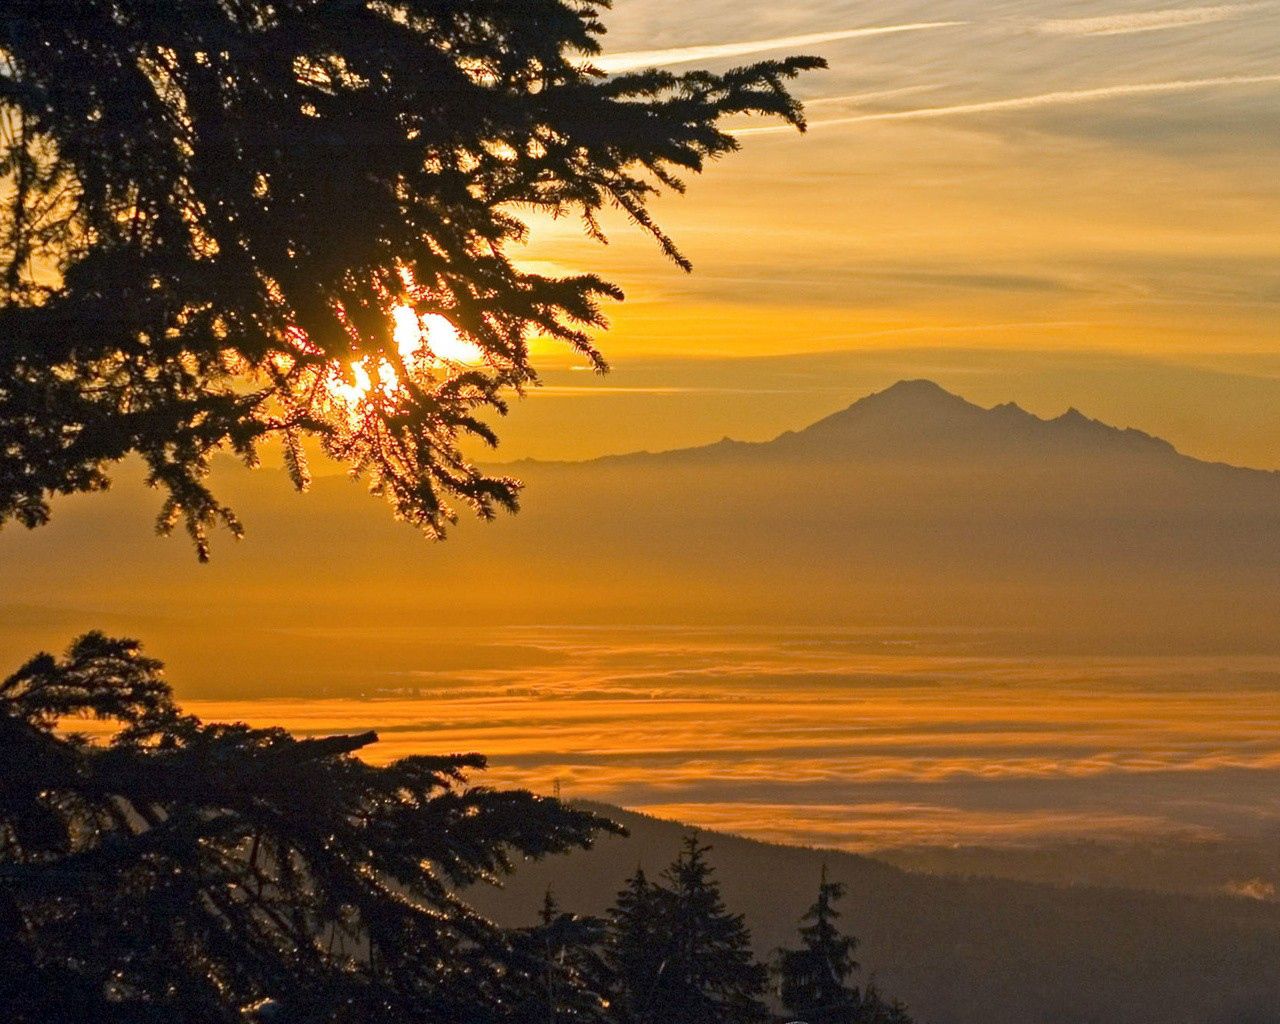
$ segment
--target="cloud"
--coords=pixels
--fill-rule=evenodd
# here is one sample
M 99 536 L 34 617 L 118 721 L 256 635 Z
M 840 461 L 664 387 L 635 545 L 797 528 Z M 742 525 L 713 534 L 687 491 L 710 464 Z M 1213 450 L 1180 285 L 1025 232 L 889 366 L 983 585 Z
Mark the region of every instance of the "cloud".
M 1227 894 L 1263 902 L 1277 902 L 1277 886 L 1273 883 L 1261 878 L 1254 878 L 1243 882 L 1228 882 L 1222 888 Z
M 476 781 L 548 791 L 558 778 L 569 796 L 604 799 L 697 823 L 781 841 L 862 848 L 931 843 L 995 844 L 1156 835 L 1271 835 L 1280 812 L 1271 802 L 1280 772 L 1274 697 L 1280 687 L 1280 659 L 1012 655 L 975 636 L 934 631 L 532 627 L 392 630 L 349 625 L 269 632 L 267 642 L 286 658 L 321 658 L 310 684 L 344 670 L 360 678 L 363 697 L 338 689 L 316 699 L 282 695 L 274 678 L 267 696 L 184 700 L 186 709 L 208 720 L 279 724 L 308 737 L 376 728 L 383 740 L 363 753 L 379 763 L 423 752 L 481 750 L 491 756 L 491 769 Z M 239 654 L 232 669 L 251 694 L 264 662 Z M 75 730 L 101 739 L 104 724 L 78 721 Z M 304 653 L 324 639 L 335 646 Z
M 1047 20 L 1037 27 L 1042 34 L 1069 36 L 1111 36 L 1197 26 L 1228 20 L 1241 14 L 1268 5 L 1256 3 L 1244 4 L 1232 4 L 1128 13 L 1091 17 Z
M 1227 76 L 1159 82 L 1133 83 L 1086 89 L 1056 91 L 1025 96 L 952 105 L 876 112 L 810 122 L 810 128 L 830 127 L 868 122 L 929 119 L 992 112 L 1017 111 L 1064 105 L 1084 104 L 1140 96 L 1174 94 L 1219 88 L 1258 85 L 1280 84 L 1280 73 L 1248 76 Z M 767 134 L 782 130 L 790 130 L 790 126 L 768 126 L 733 129 L 731 133 L 740 136 Z
M 771 387 L 689 386 L 618 386 L 594 384 L 577 386 L 546 384 L 529 391 L 529 397 L 624 395 L 640 395 L 653 396 L 722 394 L 755 395 L 790 394 L 797 390 Z
M 804 99 L 807 108 L 824 105 L 857 104 L 941 89 L 941 85 L 933 84 L 914 85 L 830 96 Z
M 590 63 L 600 70 L 612 74 L 648 68 L 742 56 L 773 50 L 806 47 L 856 38 L 929 30 L 968 24 L 962 21 L 942 21 L 859 28 L 719 44 L 615 53 L 594 58 Z
M 761 840 L 841 849 L 858 852 L 878 852 L 901 847 L 968 844 L 997 847 L 1088 839 L 1132 840 L 1174 836 L 1203 842 L 1216 836 L 1211 830 L 1177 823 L 1159 815 L 1101 809 L 1021 809 L 1015 812 L 965 809 L 910 802 L 820 804 L 798 801 L 784 803 L 716 801 L 645 803 L 631 809 L 660 818 L 697 823 L 706 828 L 747 835 Z M 1235 894 L 1267 899 L 1238 887 L 1230 889 Z

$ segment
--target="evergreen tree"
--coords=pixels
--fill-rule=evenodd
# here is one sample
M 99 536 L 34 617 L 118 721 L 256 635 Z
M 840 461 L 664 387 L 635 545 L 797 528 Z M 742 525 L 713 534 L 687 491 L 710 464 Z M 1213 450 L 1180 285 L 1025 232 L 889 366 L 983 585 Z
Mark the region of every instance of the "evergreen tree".
M 653 1019 L 652 1013 L 663 953 L 667 939 L 663 921 L 663 900 L 659 889 L 649 882 L 642 868 L 638 868 L 626 882 L 608 913 L 608 930 L 604 955 L 610 970 L 612 984 L 611 1019 L 619 1024 L 642 1024 Z
M 545 983 L 513 938 L 466 905 L 457 887 L 495 878 L 511 868 L 512 856 L 536 857 L 586 845 L 603 820 L 526 792 L 466 788 L 466 774 L 485 765 L 480 756 L 411 757 L 377 768 L 350 756 L 377 739 L 373 734 L 297 740 L 281 730 L 205 724 L 177 712 L 157 662 L 142 656 L 136 644 L 90 633 L 59 659 L 41 654 L 0 684 L 0 995 L 6 1023 L 40 1024 L 240 1021 L 242 1010 L 266 1002 L 289 1022 L 429 1021 L 433 1024 L 507 1024 L 527 995 L 529 978 Z M 541 934 L 552 946 L 557 1004 L 570 1008 L 593 1000 L 577 950 L 591 945 L 600 928 L 549 912 Z M 77 717 L 92 716 L 116 730 L 109 743 L 91 743 L 68 731 Z M 562 1015 L 562 1022 L 599 1017 Z
M 905 1005 L 896 998 L 886 1003 L 873 982 L 868 984 L 866 993 L 854 1021 L 858 1024 L 913 1024 Z
M 685 838 L 681 853 L 662 875 L 664 883 L 660 888 L 660 926 L 665 937 L 655 981 L 650 1020 L 681 1024 L 739 1024 L 768 1019 L 768 1011 L 761 999 L 767 985 L 767 969 L 754 958 L 743 916 L 727 911 L 706 855 L 711 847 L 702 845 L 695 834 Z
M 852 957 L 858 941 L 852 936 L 841 933 L 836 924 L 840 915 L 833 905 L 844 896 L 845 888 L 841 883 L 829 881 L 825 864 L 822 869 L 817 898 L 801 918 L 800 947 L 779 949 L 775 963 L 781 1001 L 787 1009 L 810 1024 L 853 1024 L 858 1021 L 861 1002 L 858 987 L 849 984 L 849 978 L 859 966 Z
M 528 964 L 529 991 L 511 1018 L 524 1024 L 586 1024 L 608 1021 L 610 974 L 600 950 L 604 940 L 605 922 L 598 918 L 562 913 L 552 891 L 547 889 L 537 925 L 519 931 L 515 945 Z
M 688 263 L 648 212 L 652 197 L 738 145 L 717 123 L 725 114 L 766 114 L 804 125 L 784 80 L 823 63 L 810 57 L 768 61 L 720 74 L 653 71 L 607 76 L 592 68 L 607 0 L 80 0 L 6 0 L 0 20 L 0 173 L 6 184 L 0 215 L 0 522 L 44 523 L 52 495 L 103 488 L 113 463 L 137 453 L 167 496 L 159 521 L 164 530 L 184 521 L 203 557 L 212 523 L 239 524 L 205 484 L 210 455 L 223 448 L 252 463 L 264 438 L 282 441 L 297 485 L 306 484 L 301 442 L 308 434 L 390 500 L 397 514 L 436 536 L 454 517 L 455 500 L 485 516 L 515 504 L 516 481 L 487 475 L 460 452 L 460 441 L 495 438 L 483 417 L 536 379 L 527 344 L 535 336 L 559 339 L 604 369 L 587 331 L 603 324 L 600 302 L 621 292 L 592 273 L 556 278 L 519 269 L 509 251 L 528 233 L 527 212 L 580 216 L 588 232 L 601 239 L 600 210 L 620 208 L 684 268 Z
M 554 278 L 520 270 L 509 251 L 528 231 L 517 210 L 579 215 L 597 238 L 601 208 L 620 207 L 682 267 L 688 264 L 648 212 L 653 196 L 737 145 L 718 125 L 723 115 L 760 113 L 804 124 L 784 81 L 821 61 L 793 57 L 716 74 L 651 71 L 608 77 L 593 69 L 604 0 L 379 0 L 6 0 L 0 30 L 0 478 L 0 522 L 46 523 L 53 496 L 106 488 L 113 464 L 137 454 L 165 495 L 158 526 L 185 525 L 203 559 L 211 524 L 240 525 L 206 485 L 211 455 L 227 449 L 252 464 L 264 439 L 280 441 L 296 486 L 306 486 L 302 441 L 309 436 L 388 498 L 397 514 L 438 537 L 460 501 L 484 517 L 516 503 L 517 481 L 487 475 L 460 452 L 467 437 L 497 440 L 482 416 L 537 379 L 527 347 L 534 335 L 562 340 L 604 370 L 587 330 L 603 323 L 599 302 L 621 293 L 593 273 Z M 281 1021 L 334 1024 L 385 1019 L 465 1024 L 511 1021 L 527 1003 L 530 974 L 520 937 L 493 926 L 458 897 L 459 886 L 500 876 L 515 854 L 534 857 L 585 845 L 607 822 L 533 795 L 467 786 L 482 756 L 414 757 L 376 768 L 354 757 L 375 735 L 298 740 L 282 730 L 204 724 L 177 711 L 159 668 L 133 643 L 88 633 L 60 659 L 40 654 L 0 684 L 0 1003 L 13 1024 L 233 1022 L 254 1005 Z M 63 728 L 78 716 L 98 717 L 116 730 L 108 744 L 90 744 Z

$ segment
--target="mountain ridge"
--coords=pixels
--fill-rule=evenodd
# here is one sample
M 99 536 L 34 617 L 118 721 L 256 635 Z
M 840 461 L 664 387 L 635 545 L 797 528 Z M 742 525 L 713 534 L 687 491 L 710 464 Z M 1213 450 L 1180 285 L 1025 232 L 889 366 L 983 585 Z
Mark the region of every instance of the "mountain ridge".
M 112 592 L 122 578 L 146 579 L 147 606 L 158 613 L 219 587 L 225 615 L 246 615 L 246 592 L 274 609 L 322 601 L 338 620 L 416 621 L 426 613 L 438 621 L 755 623 L 1001 629 L 1032 643 L 1109 650 L 1280 652 L 1280 473 L 1198 461 L 1139 431 L 1118 430 L 1071 411 L 1047 421 L 1007 403 L 986 410 L 929 383 L 910 383 L 869 396 L 808 428 L 759 443 L 728 441 L 700 448 L 575 462 L 532 462 L 491 467 L 524 480 L 523 512 L 484 528 L 461 521 L 466 543 L 432 547 L 341 477 L 316 480 L 303 515 L 279 501 L 282 482 L 240 473 L 226 485 L 226 497 L 250 528 L 248 544 L 220 548 L 212 566 L 194 569 L 184 543 L 144 544 L 150 515 L 140 516 L 143 491 L 68 503 L 38 540 L 0 532 L 7 568 L 23 573 L 24 601 L 78 607 L 87 591 Z M 278 579 L 274 566 L 287 555 L 306 569 L 292 579 Z M 51 574 L 39 567 L 51 543 L 67 571 Z M 128 558 L 96 556 L 108 536 Z
M 1118 427 L 1088 416 L 1073 405 L 1056 417 L 1041 417 L 1010 401 L 985 408 L 924 378 L 906 379 L 857 399 L 846 407 L 798 429 L 788 430 L 766 441 L 742 441 L 727 436 L 713 443 L 659 451 L 637 450 L 582 460 L 520 459 L 502 466 L 555 467 L 626 464 L 662 460 L 746 459 L 784 456 L 858 461 L 867 459 L 1068 455 L 1078 457 L 1146 456 L 1198 466 L 1278 478 L 1280 471 L 1206 460 L 1182 453 L 1169 441 L 1134 427 Z
M 889 430 L 919 441 L 936 442 L 946 440 L 965 442 L 998 443 L 1002 435 L 1053 443 L 1077 442 L 1087 439 L 1105 444 L 1164 453 L 1177 453 L 1170 443 L 1133 428 L 1118 428 L 1086 416 L 1073 407 L 1058 417 L 1047 419 L 1034 415 L 1010 401 L 988 409 L 973 403 L 929 380 L 920 378 L 900 381 L 889 387 L 861 398 L 845 408 L 798 431 L 785 433 L 771 443 L 813 442 L 822 445 L 846 443 L 869 428 L 880 431 L 881 437 Z

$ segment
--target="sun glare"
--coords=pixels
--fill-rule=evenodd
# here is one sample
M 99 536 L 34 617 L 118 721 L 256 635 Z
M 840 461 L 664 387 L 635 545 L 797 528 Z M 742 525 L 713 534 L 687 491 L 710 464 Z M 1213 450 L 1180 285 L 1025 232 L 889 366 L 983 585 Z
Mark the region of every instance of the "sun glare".
M 422 327 L 417 316 L 411 306 L 399 305 L 392 309 L 393 331 L 393 338 L 402 359 L 408 360 L 416 356 L 422 344 Z
M 484 361 L 484 353 L 477 345 L 462 338 L 454 324 L 443 315 L 434 312 L 420 317 L 411 306 L 400 304 L 391 309 L 393 341 L 402 362 L 411 371 L 422 369 L 477 366 Z M 350 363 L 349 375 L 343 374 L 336 367 L 326 389 L 333 398 L 351 409 L 366 402 L 375 389 L 389 399 L 399 387 L 400 381 L 396 368 L 386 360 L 376 360 L 376 370 L 371 370 L 372 356 Z
M 479 347 L 461 337 L 455 326 L 444 316 L 432 313 L 422 317 L 420 321 L 420 329 L 426 338 L 426 347 L 436 359 L 463 366 L 473 366 L 483 362 L 484 355 Z
M 408 305 L 398 305 L 392 309 L 393 339 L 404 362 L 425 360 L 430 363 L 444 363 L 462 366 L 472 366 L 483 362 L 483 352 L 479 347 L 461 337 L 455 325 L 441 314 L 431 313 L 420 317 Z
M 413 309 L 405 304 L 392 308 L 393 338 L 402 359 L 408 364 L 426 361 L 430 364 L 475 365 L 483 362 L 484 354 L 478 346 L 462 338 L 454 324 L 442 315 L 434 313 L 419 317 Z

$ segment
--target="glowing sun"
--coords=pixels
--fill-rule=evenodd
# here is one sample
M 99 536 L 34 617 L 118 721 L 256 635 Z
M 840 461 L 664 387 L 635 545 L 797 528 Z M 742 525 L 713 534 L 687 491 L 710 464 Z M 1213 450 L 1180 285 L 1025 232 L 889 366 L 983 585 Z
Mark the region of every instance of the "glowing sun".
M 391 308 L 393 339 L 402 362 L 410 371 L 440 367 L 470 367 L 484 363 L 484 353 L 478 346 L 462 337 L 453 323 L 441 314 L 431 313 L 420 317 L 411 306 L 401 304 Z M 330 395 L 350 408 L 362 405 L 376 389 L 389 399 L 400 386 L 397 370 L 388 360 L 368 357 L 351 363 L 349 377 L 335 370 L 327 386 Z
M 443 362 L 458 365 L 475 365 L 483 362 L 484 356 L 479 347 L 461 337 L 456 327 L 443 315 L 432 313 L 419 317 L 410 306 L 400 305 L 393 308 L 393 337 L 402 358 L 407 362 L 424 358 L 432 362 Z

